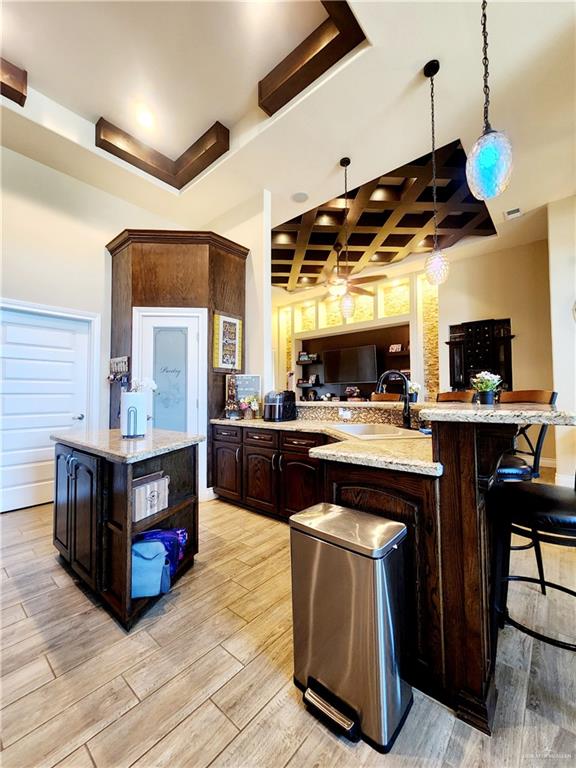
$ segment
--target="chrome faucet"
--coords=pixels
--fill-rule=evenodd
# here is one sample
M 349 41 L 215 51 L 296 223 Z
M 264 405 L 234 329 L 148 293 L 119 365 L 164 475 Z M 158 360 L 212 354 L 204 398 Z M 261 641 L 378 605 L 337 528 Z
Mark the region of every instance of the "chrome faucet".
M 379 377 L 376 388 L 376 392 L 380 393 L 384 392 L 384 384 L 392 374 L 393 375 L 397 376 L 403 380 L 403 399 L 404 403 L 403 412 L 403 427 L 410 429 L 411 427 L 411 422 L 409 392 L 409 379 L 400 371 L 392 369 L 386 371 Z

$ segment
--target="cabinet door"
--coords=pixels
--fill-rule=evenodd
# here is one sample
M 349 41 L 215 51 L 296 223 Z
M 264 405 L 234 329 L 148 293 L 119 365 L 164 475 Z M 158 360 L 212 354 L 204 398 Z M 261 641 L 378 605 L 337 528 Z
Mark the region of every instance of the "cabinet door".
M 220 496 L 233 500 L 241 500 L 241 486 L 242 474 L 241 453 L 242 449 L 239 445 L 223 442 L 215 441 L 213 444 L 213 484 L 214 492 Z
M 268 448 L 259 448 L 252 446 L 245 446 L 243 450 L 243 500 L 248 505 L 261 510 L 277 514 L 277 465 L 279 453 L 275 450 Z
M 283 451 L 280 457 L 279 466 L 279 492 L 280 504 L 279 513 L 286 518 L 321 501 L 323 496 L 323 473 L 321 463 L 318 459 L 311 458 L 304 453 Z
M 65 560 L 70 561 L 70 539 L 71 535 L 70 514 L 70 480 L 68 471 L 69 461 L 72 457 L 72 449 L 59 443 L 55 447 L 55 471 L 54 516 L 53 543 Z
M 72 529 L 71 552 L 71 566 L 85 582 L 93 588 L 96 588 L 97 576 L 97 534 L 99 511 L 99 466 L 100 460 L 95 456 L 78 451 L 74 451 L 71 465 L 71 513 Z

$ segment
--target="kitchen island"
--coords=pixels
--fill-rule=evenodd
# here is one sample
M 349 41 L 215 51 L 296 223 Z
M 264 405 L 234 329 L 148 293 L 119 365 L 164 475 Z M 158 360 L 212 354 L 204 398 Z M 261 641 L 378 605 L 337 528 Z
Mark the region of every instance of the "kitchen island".
M 198 549 L 198 468 L 197 445 L 205 438 L 197 435 L 153 429 L 144 438 L 122 439 L 120 430 L 68 431 L 50 435 L 55 444 L 55 489 L 53 542 L 65 563 L 101 600 L 104 606 L 128 629 L 156 598 L 131 598 L 132 541 L 137 534 L 155 528 L 186 528 L 188 538 L 175 578 L 179 577 L 192 566 Z M 154 474 L 170 476 L 167 507 L 138 520 L 133 505 L 133 483 L 140 478 Z
M 499 457 L 512 448 L 517 426 L 529 424 L 575 425 L 576 416 L 551 407 L 513 404 L 498 406 L 427 404 L 418 411 L 419 420 L 432 423 L 432 438 L 412 431 L 365 440 L 346 433 L 347 424 L 308 418 L 275 424 L 256 420 L 240 421 L 216 420 L 213 424 L 215 478 L 222 484 L 214 492 L 239 504 L 285 518 L 321 500 L 361 510 L 405 523 L 408 529 L 406 566 L 405 641 L 407 678 L 411 684 L 454 709 L 459 718 L 490 735 L 496 700 L 494 669 L 497 646 L 497 628 L 491 612 L 492 532 L 483 496 L 492 483 Z M 399 407 L 383 409 L 396 415 Z

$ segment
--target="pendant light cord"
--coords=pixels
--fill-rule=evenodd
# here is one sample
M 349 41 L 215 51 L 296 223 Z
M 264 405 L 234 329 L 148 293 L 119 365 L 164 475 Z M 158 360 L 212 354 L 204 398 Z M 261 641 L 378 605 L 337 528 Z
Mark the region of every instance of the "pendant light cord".
M 489 82 L 489 70 L 488 47 L 487 16 L 487 0 L 482 0 L 482 11 L 481 20 L 483 44 L 483 57 L 482 62 L 484 70 L 483 77 L 484 107 L 483 106 L 484 133 L 488 133 L 492 130 L 489 120 L 490 91 Z
M 344 166 L 344 171 L 345 195 L 345 218 L 344 223 L 345 245 L 346 274 L 346 281 L 348 281 L 349 266 L 348 255 L 348 166 Z
M 430 83 L 431 111 L 431 127 L 432 149 L 432 176 L 433 198 L 433 223 L 434 227 L 433 238 L 433 252 L 438 251 L 438 239 L 437 230 L 438 226 L 437 219 L 437 189 L 436 166 L 436 155 L 435 146 L 436 142 L 435 137 L 435 110 L 434 87 L 434 76 L 430 76 Z

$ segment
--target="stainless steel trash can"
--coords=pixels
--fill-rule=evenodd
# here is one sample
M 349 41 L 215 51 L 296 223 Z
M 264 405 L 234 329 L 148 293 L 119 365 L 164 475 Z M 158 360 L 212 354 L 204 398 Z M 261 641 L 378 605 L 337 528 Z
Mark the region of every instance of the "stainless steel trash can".
M 294 683 L 304 691 L 304 701 L 311 711 L 330 726 L 354 740 L 362 738 L 379 751 L 388 752 L 404 721 L 412 702 L 412 689 L 401 677 L 399 659 L 400 624 L 403 599 L 403 543 L 407 532 L 404 524 L 355 510 L 322 502 L 290 518 L 294 649 Z

